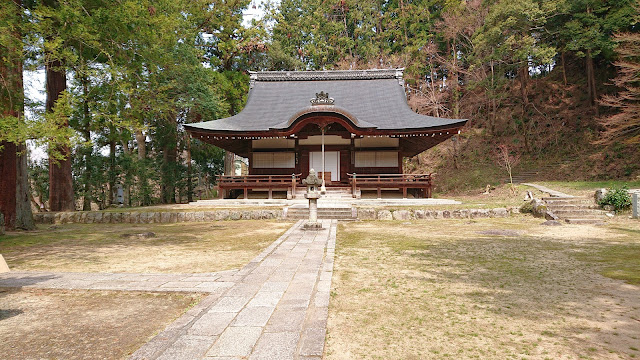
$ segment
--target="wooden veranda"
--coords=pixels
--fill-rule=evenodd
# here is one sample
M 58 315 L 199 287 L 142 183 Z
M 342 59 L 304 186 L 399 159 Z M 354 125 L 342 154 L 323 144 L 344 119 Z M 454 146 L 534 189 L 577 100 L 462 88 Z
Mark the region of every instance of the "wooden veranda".
M 427 198 L 432 198 L 433 180 L 433 174 L 362 174 L 350 173 L 349 176 L 349 185 L 353 198 L 356 198 L 358 193 L 362 190 L 376 190 L 378 198 L 381 198 L 382 189 L 397 189 L 402 191 L 402 195 L 406 200 L 408 193 L 408 189 L 417 189 L 422 197 Z M 220 175 L 218 181 L 219 197 L 223 199 L 225 192 L 232 190 L 242 190 L 244 199 L 247 199 L 250 191 L 255 190 L 267 190 L 269 199 L 273 199 L 273 191 L 285 191 L 295 197 L 297 188 L 302 187 L 301 174 L 292 174 L 290 175 L 248 175 L 238 176 Z

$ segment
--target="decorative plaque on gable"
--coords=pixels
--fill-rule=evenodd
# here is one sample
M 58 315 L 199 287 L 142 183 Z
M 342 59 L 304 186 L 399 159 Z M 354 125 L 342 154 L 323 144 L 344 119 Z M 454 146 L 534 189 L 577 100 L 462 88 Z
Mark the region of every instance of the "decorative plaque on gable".
M 317 105 L 334 105 L 334 98 L 330 98 L 328 93 L 326 93 L 323 91 L 319 92 L 321 93 L 315 93 L 316 97 L 311 99 L 310 101 L 312 106 Z

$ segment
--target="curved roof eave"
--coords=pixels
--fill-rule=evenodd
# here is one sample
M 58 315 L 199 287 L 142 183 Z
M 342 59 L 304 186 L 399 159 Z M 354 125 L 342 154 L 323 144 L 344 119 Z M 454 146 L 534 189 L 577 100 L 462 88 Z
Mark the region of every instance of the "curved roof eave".
M 252 82 L 246 106 L 240 113 L 227 118 L 194 124 L 184 125 L 188 130 L 215 133 L 254 133 L 280 131 L 288 128 L 300 117 L 315 113 L 344 117 L 356 128 L 386 132 L 427 131 L 465 126 L 467 120 L 439 118 L 415 113 L 407 104 L 402 81 L 398 76 L 399 70 L 381 70 L 329 72 L 276 72 L 252 76 Z M 335 99 L 334 105 L 309 105 L 309 101 L 321 91 Z

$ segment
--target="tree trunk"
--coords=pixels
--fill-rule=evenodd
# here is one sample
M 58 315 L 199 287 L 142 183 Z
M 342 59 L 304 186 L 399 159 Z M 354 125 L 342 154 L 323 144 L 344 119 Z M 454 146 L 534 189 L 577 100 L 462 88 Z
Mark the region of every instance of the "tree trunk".
M 91 166 L 92 146 L 83 146 L 84 173 L 81 178 L 83 182 L 83 211 L 90 211 L 91 209 L 92 192 L 91 185 L 91 180 L 90 176 L 91 172 Z M 84 120 L 82 132 L 83 132 L 85 142 L 91 145 L 90 117 L 88 99 L 88 85 L 89 81 L 84 74 L 81 80 L 83 89 L 84 100 L 83 103 L 83 116 Z
M 490 91 L 491 99 L 491 118 L 490 131 L 491 135 L 495 135 L 497 115 L 497 106 L 495 96 L 496 98 L 496 92 L 494 78 L 495 80 L 495 74 L 494 63 L 492 59 L 490 63 L 491 71 L 491 93 Z
M 587 55 L 585 61 L 587 77 L 587 83 L 589 100 L 590 104 L 595 110 L 597 116 L 599 112 L 597 104 L 597 94 L 595 78 L 595 74 L 593 58 L 592 58 L 590 50 L 587 50 Z
M 109 168 L 108 185 L 109 189 L 108 200 L 108 204 L 110 205 L 114 204 L 114 199 L 116 188 L 116 179 L 117 175 L 116 162 L 116 151 L 115 128 L 110 127 L 110 137 L 109 146 L 110 150 L 109 157 Z
M 234 175 L 235 171 L 235 163 L 234 165 L 235 159 L 235 154 L 231 152 L 227 151 L 225 151 L 224 162 L 224 174 L 227 175 Z
M 523 100 L 523 105 L 526 106 L 529 104 L 527 86 L 528 86 L 529 72 L 528 65 L 526 65 L 526 66 L 520 69 L 521 92 L 522 102 Z
M 4 215 L 5 227 L 12 230 L 15 226 L 16 218 L 16 193 L 17 171 L 16 167 L 17 163 L 17 148 L 14 143 L 6 142 L 0 143 L 2 147 L 0 151 L 0 175 L 0 212 Z
M 587 50 L 587 55 L 585 60 L 587 77 L 587 83 L 589 99 L 590 104 L 594 109 L 597 116 L 599 113 L 597 102 L 597 93 L 596 86 L 594 65 L 593 58 L 591 54 L 591 50 Z
M 22 144 L 17 147 L 18 152 L 17 156 L 16 173 L 16 228 L 27 230 L 33 230 L 36 228 L 31 207 L 30 199 L 31 199 L 28 175 L 28 170 L 27 159 L 28 155 L 25 144 Z
M 172 204 L 176 202 L 176 183 L 178 178 L 177 175 L 177 149 L 178 145 L 177 122 L 176 115 L 168 117 L 166 125 L 166 131 L 160 141 L 163 145 L 163 159 L 161 180 L 162 179 L 161 196 L 164 203 Z
M 30 230 L 35 228 L 30 202 L 30 196 L 27 167 L 27 161 L 24 143 L 20 142 L 16 143 L 2 142 L 0 153 L 0 211 L 4 216 L 6 227 L 10 229 L 16 227 Z M 23 123 L 24 94 L 22 72 L 23 67 L 22 30 L 22 0 L 13 0 L 13 6 L 6 19 L 13 28 L 10 41 L 0 44 L 0 77 L 5 86 L 0 87 L 0 98 L 1 114 L 17 118 L 19 122 Z
M 150 196 L 148 190 L 147 192 L 148 184 L 147 175 L 145 170 L 146 148 L 146 138 L 141 130 L 136 130 L 135 134 L 137 146 L 138 154 L 138 164 L 137 168 L 138 182 L 137 190 L 139 194 L 140 205 L 149 205 L 151 202 Z
M 169 144 L 164 146 L 163 151 L 163 160 L 162 183 L 161 190 L 163 203 L 170 204 L 175 203 L 175 176 L 176 154 L 176 149 L 173 144 Z
M 454 118 L 458 118 L 460 114 L 460 102 L 459 79 L 459 75 L 457 59 L 457 45 L 455 39 L 453 41 L 451 52 L 452 50 L 452 71 L 453 93 L 453 112 Z
M 187 149 L 187 199 L 188 202 L 193 202 L 193 194 L 192 171 L 191 147 L 190 137 L 189 134 L 185 132 L 186 141 Z
M 56 160 L 50 156 L 49 161 L 50 207 L 51 211 L 75 211 L 72 174 L 71 169 L 71 151 L 69 145 L 58 145 L 57 151 L 62 155 L 62 160 Z M 66 90 L 66 73 L 60 60 L 49 60 L 45 66 L 46 74 L 46 88 L 47 92 L 46 109 L 47 112 L 52 112 L 60 95 Z M 61 126 L 68 127 L 68 119 L 65 119 Z
M 562 69 L 564 85 L 567 86 L 567 82 L 566 65 L 566 55 L 565 51 L 562 51 L 561 53 Z

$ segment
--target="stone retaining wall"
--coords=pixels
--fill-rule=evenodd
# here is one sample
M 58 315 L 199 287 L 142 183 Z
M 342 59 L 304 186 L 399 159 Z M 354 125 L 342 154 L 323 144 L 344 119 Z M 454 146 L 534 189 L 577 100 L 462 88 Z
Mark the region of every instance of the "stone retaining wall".
M 38 213 L 34 214 L 35 222 L 41 224 L 90 223 L 130 223 L 137 224 L 160 223 L 197 222 L 227 220 L 240 220 L 277 219 L 282 217 L 282 209 L 273 210 L 220 210 L 210 211 L 172 212 L 68 212 L 46 213 Z
M 485 218 L 510 217 L 512 209 L 503 208 L 487 209 L 469 209 L 447 210 L 420 209 L 402 210 L 378 210 L 374 208 L 359 208 L 357 216 L 358 220 L 403 220 L 426 219 L 462 219 Z
M 33 214 L 37 224 L 96 223 L 130 223 L 137 224 L 160 223 L 195 222 L 230 220 L 283 219 L 283 209 L 273 209 L 271 210 L 219 210 L 209 211 L 169 212 L 75 212 L 40 213 Z M 357 208 L 357 220 L 404 220 L 427 219 L 463 219 L 509 217 L 513 210 L 505 208 L 485 209 L 436 210 L 430 209 L 393 210 L 380 210 L 373 208 Z

